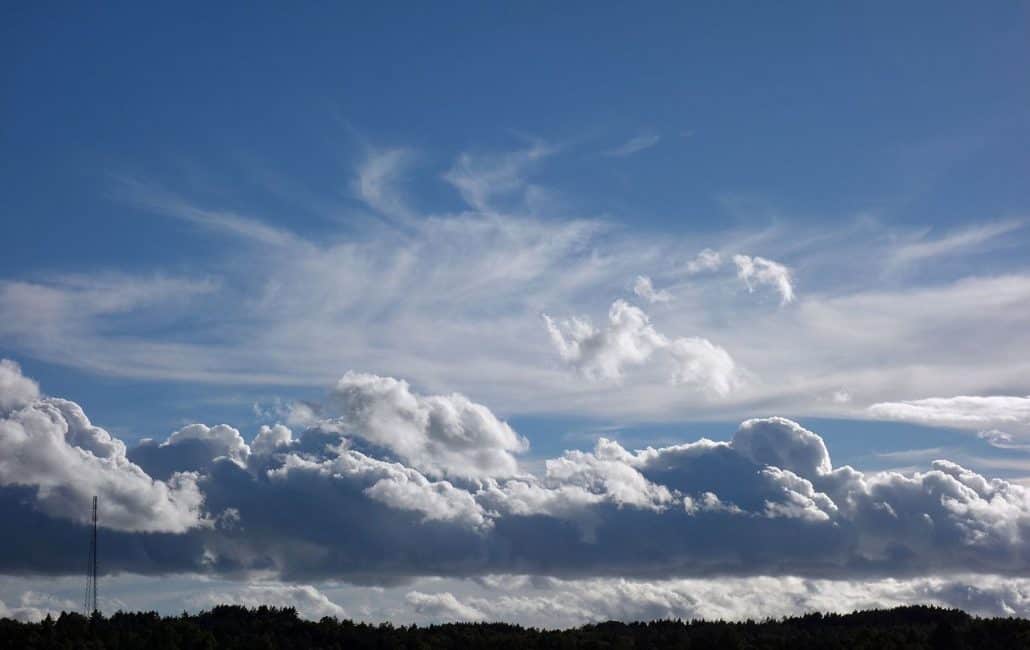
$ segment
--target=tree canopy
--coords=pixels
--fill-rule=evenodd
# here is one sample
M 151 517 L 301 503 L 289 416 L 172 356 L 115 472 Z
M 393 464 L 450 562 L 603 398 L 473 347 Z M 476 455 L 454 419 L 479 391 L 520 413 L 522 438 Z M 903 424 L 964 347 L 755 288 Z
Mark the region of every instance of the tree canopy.
M 897 649 L 1030 648 L 1030 620 L 1011 618 L 978 619 L 958 610 L 921 606 L 838 614 L 813 614 L 776 620 L 734 622 L 665 620 L 630 623 L 609 621 L 565 630 L 544 630 L 499 623 L 458 623 L 424 626 L 374 625 L 326 617 L 317 622 L 301 619 L 294 608 L 218 606 L 209 611 L 172 617 L 150 612 L 118 612 L 108 617 L 63 613 L 55 620 L 49 617 L 35 624 L 0 619 L 0 649 L 30 650 L 48 648 L 106 650 L 145 648 L 149 650 L 208 649 L 370 649 L 395 648 L 426 650 L 449 648 L 550 649 L 761 649 Z

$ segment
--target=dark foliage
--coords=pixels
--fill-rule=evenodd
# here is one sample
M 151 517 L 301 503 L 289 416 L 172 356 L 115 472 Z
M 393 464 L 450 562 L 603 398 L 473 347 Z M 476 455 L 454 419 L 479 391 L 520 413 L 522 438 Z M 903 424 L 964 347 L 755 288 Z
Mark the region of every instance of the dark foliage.
M 34 624 L 0 619 L 0 649 L 26 650 L 48 648 L 112 650 L 144 648 L 148 650 L 209 649 L 219 648 L 260 649 L 272 648 L 373 649 L 395 648 L 427 650 L 436 648 L 563 649 L 791 649 L 1000 649 L 1030 648 L 1030 621 L 1022 619 L 976 619 L 960 611 L 920 606 L 861 612 L 846 615 L 812 614 L 794 618 L 756 622 L 657 621 L 648 623 L 608 622 L 559 631 L 492 623 L 447 624 L 425 627 L 364 624 L 325 618 L 316 623 L 300 619 L 294 609 L 221 606 L 200 614 L 161 618 L 157 613 L 117 613 L 108 618 L 66 614 Z

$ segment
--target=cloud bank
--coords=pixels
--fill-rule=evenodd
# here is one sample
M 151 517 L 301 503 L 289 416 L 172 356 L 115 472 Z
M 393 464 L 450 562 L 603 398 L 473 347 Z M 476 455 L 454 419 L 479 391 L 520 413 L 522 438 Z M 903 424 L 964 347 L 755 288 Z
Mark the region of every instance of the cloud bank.
M 388 585 L 420 576 L 469 577 L 514 573 L 574 580 L 608 577 L 641 580 L 714 576 L 793 576 L 806 579 L 865 580 L 968 572 L 1030 577 L 1030 492 L 1020 485 L 986 477 L 941 458 L 919 473 L 865 472 L 834 464 L 822 438 L 793 421 L 776 417 L 745 420 L 728 443 L 706 440 L 632 450 L 602 437 L 592 450 L 571 450 L 545 462 L 541 473 L 525 472 L 518 463 L 526 442 L 486 408 L 458 395 L 422 395 L 401 380 L 350 372 L 335 385 L 306 428 L 296 434 L 282 425 L 262 428 L 249 443 L 232 427 L 191 425 L 172 433 L 164 442 L 145 441 L 131 450 L 88 421 L 76 404 L 44 395 L 11 362 L 3 364 L 3 418 L 0 422 L 0 511 L 25 534 L 0 541 L 1 570 L 10 573 L 79 573 L 81 560 L 68 554 L 85 536 L 85 505 L 92 494 L 100 494 L 106 572 L 195 573 L 232 577 L 262 576 L 303 583 L 329 579 Z M 423 609 L 447 606 L 446 598 L 416 602 Z
M 446 585 L 457 593 L 429 584 L 408 592 L 406 599 L 411 611 L 400 614 L 401 619 L 424 621 L 505 621 L 545 627 L 569 627 L 608 620 L 639 621 L 666 619 L 742 620 L 793 615 L 813 611 L 846 613 L 861 609 L 922 604 L 959 608 L 983 616 L 1027 616 L 1030 612 L 1030 584 L 1027 580 L 962 575 L 950 578 L 883 579 L 864 581 L 823 580 L 786 577 L 731 578 L 718 580 L 693 579 L 653 581 L 623 579 L 595 579 L 577 580 L 541 579 L 528 576 L 493 576 L 481 581 L 480 589 L 470 589 L 464 585 Z
M 182 599 L 162 599 L 157 609 L 172 616 L 186 609 L 194 611 L 225 603 L 255 606 L 263 604 L 296 607 L 300 616 L 313 620 L 332 616 L 376 623 L 425 624 L 453 621 L 500 621 L 540 627 L 560 628 L 610 620 L 635 621 L 661 619 L 745 620 L 801 614 L 814 611 L 847 613 L 859 609 L 925 604 L 961 609 L 980 616 L 1030 616 L 1030 579 L 962 573 L 944 577 L 921 577 L 902 579 L 835 580 L 774 576 L 647 580 L 624 578 L 563 579 L 514 574 L 497 574 L 468 579 L 418 578 L 408 584 L 379 587 L 335 583 L 293 584 L 265 580 L 243 583 L 207 578 L 173 578 L 172 588 Z M 37 620 L 76 607 L 71 600 L 46 594 L 45 590 L 71 582 L 51 579 L 39 585 L 20 577 L 0 602 L 0 615 L 25 620 Z M 143 599 L 137 578 L 113 577 L 105 579 L 106 611 Z

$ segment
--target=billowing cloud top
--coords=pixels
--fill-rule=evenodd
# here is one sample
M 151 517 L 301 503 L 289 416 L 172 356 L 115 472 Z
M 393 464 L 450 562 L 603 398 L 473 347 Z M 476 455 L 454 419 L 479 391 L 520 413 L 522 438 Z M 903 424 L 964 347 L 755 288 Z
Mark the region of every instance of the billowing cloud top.
M 674 384 L 689 384 L 718 396 L 724 396 L 731 392 L 739 381 L 739 373 L 734 360 L 726 350 L 706 339 L 698 337 L 683 337 L 671 339 L 657 331 L 644 311 L 621 299 L 612 304 L 608 314 L 608 326 L 604 329 L 597 329 L 588 319 L 575 317 L 558 322 L 547 315 L 543 316 L 547 330 L 560 358 L 588 379 L 598 381 L 617 381 L 622 379 L 626 369 L 656 360 L 668 368 L 669 381 Z
M 23 376 L 18 365 L 6 360 L 0 363 L 0 482 L 0 488 L 31 487 L 33 506 L 49 516 L 81 522 L 89 516 L 89 504 L 93 495 L 100 496 L 100 516 L 109 528 L 132 532 L 182 532 L 204 524 L 200 512 L 203 498 L 194 473 L 176 473 L 166 481 L 155 480 L 127 458 L 125 444 L 91 423 L 78 405 L 66 400 L 39 396 L 36 384 Z
M 399 379 L 349 372 L 331 389 L 328 401 L 309 410 L 323 413 L 296 436 L 286 426 L 263 427 L 249 444 L 232 426 L 189 425 L 159 443 L 146 441 L 131 449 L 93 424 L 73 402 L 45 396 L 8 361 L 1 366 L 4 410 L 0 435 L 0 507 L 25 536 L 0 542 L 5 571 L 78 573 L 80 561 L 56 550 L 81 536 L 88 497 L 99 493 L 108 554 L 104 570 L 152 573 L 173 571 L 382 582 L 419 575 L 470 576 L 505 573 L 558 576 L 685 577 L 711 575 L 789 575 L 842 578 L 934 572 L 1030 573 L 1030 493 L 1022 486 L 980 475 L 947 460 L 934 461 L 926 471 L 906 474 L 834 467 L 822 438 L 795 422 L 777 417 L 746 420 L 729 442 L 699 441 L 633 451 L 602 437 L 591 451 L 572 450 L 545 462 L 542 475 L 521 471 L 515 457 L 527 450 L 524 440 L 486 408 L 460 395 L 423 396 Z
M 388 448 L 414 467 L 429 474 L 469 477 L 514 475 L 518 469 L 514 454 L 527 450 L 529 443 L 483 405 L 477 404 L 459 394 L 429 396 L 425 397 L 412 393 L 407 381 L 361 373 L 348 372 L 337 383 L 332 393 L 332 401 L 343 413 L 333 421 L 344 431 L 350 431 L 370 442 Z

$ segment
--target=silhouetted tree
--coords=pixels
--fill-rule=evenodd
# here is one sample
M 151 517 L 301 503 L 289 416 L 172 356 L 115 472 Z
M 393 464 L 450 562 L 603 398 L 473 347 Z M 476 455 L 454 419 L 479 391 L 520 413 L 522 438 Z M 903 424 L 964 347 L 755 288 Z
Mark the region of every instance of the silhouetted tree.
M 480 648 L 500 649 L 597 650 L 671 648 L 681 650 L 798 650 L 871 649 L 959 650 L 967 648 L 1030 649 L 1030 621 L 1019 619 L 980 619 L 959 611 L 930 607 L 913 607 L 857 612 L 845 615 L 816 613 L 778 620 L 730 622 L 716 621 L 661 621 L 626 623 L 609 621 L 566 630 L 542 630 L 501 623 L 467 623 L 426 626 L 371 625 L 327 617 L 315 622 L 302 620 L 294 608 L 218 606 L 209 611 L 164 618 L 153 612 L 117 612 L 109 617 L 88 617 L 64 612 L 56 621 L 49 617 L 38 623 L 24 623 L 0 618 L 0 650 L 84 649 L 115 650 L 143 648 L 147 650 L 305 648 L 337 650 Z

